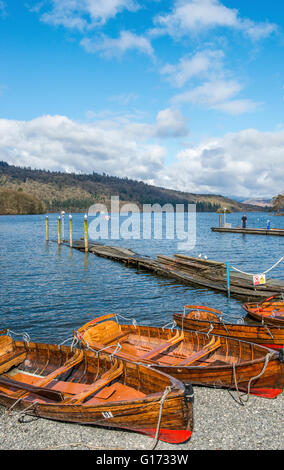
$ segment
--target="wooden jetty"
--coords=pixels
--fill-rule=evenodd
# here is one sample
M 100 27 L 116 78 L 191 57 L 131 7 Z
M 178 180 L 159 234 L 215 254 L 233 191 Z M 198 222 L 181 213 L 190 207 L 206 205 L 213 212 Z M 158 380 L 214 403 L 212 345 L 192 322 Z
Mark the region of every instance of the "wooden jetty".
M 120 262 L 129 267 L 139 268 L 157 275 L 163 276 L 175 279 L 181 283 L 188 285 L 215 290 L 228 295 L 227 272 L 227 268 L 226 264 L 221 262 L 191 257 L 181 254 L 176 254 L 171 257 L 163 255 L 158 255 L 156 259 L 151 258 L 147 256 L 142 256 L 128 249 L 117 246 L 104 245 L 99 243 L 89 242 L 87 251 L 97 256 L 103 257 L 115 261 Z M 253 277 L 248 275 L 235 272 L 230 270 L 230 295 L 241 300 L 261 299 L 284 292 L 284 281 L 273 279 L 267 280 L 266 284 L 255 286 L 253 283 Z M 86 249 L 84 241 L 73 241 L 72 248 L 82 251 L 86 251 Z M 67 242 L 64 245 L 70 246 Z
M 213 227 L 210 229 L 214 232 L 233 233 L 238 233 L 256 235 L 278 236 L 284 236 L 284 229 L 280 229 L 252 228 L 248 228 L 234 227 L 230 228 L 226 227 Z

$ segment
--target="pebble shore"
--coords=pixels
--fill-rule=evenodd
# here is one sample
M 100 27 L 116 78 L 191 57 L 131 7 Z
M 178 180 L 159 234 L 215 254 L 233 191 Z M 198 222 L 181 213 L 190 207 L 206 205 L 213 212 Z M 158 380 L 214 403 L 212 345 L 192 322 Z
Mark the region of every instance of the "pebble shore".
M 275 399 L 267 399 L 250 395 L 247 402 L 240 402 L 237 392 L 203 387 L 194 387 L 194 429 L 191 439 L 184 444 L 172 445 L 158 440 L 154 451 L 182 451 L 187 452 L 195 450 L 284 450 L 284 429 L 283 425 L 284 397 L 283 393 Z M 14 411 L 8 413 L 4 407 L 0 406 L 0 450 L 80 450 L 121 451 L 152 451 L 155 443 L 154 439 L 136 433 L 84 425 L 57 422 L 30 416 Z M 248 398 L 244 395 L 243 400 Z

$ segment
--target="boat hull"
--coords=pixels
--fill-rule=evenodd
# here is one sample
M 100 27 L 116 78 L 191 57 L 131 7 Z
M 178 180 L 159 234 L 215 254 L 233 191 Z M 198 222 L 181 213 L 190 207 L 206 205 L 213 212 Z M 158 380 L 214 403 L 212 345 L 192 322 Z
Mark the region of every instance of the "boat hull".
M 180 328 L 205 332 L 222 336 L 226 336 L 244 341 L 251 342 L 276 350 L 284 347 L 284 327 L 273 325 L 268 326 L 266 325 L 255 325 L 233 324 L 224 323 L 220 321 L 210 321 L 188 318 L 182 314 L 174 314 L 173 319 Z
M 156 369 L 172 376 L 186 384 L 200 385 L 212 387 L 235 389 L 249 393 L 269 398 L 274 398 L 282 392 L 284 385 L 284 365 L 278 352 L 269 349 L 252 343 L 222 336 L 218 336 L 195 331 L 177 330 L 135 325 L 119 325 L 119 337 L 122 339 L 111 341 L 107 338 L 111 336 L 110 326 L 115 327 L 109 322 L 101 323 L 99 318 L 80 328 L 76 333 L 77 338 L 81 340 L 84 346 L 97 350 L 103 348 L 110 354 L 115 354 L 117 358 L 127 357 L 135 362 L 139 362 L 149 364 Z M 188 358 L 198 355 L 205 347 L 209 340 L 218 343 L 217 349 L 202 357 L 192 362 L 184 358 L 184 354 L 188 354 Z M 168 346 L 166 351 L 152 355 L 151 350 L 152 345 L 168 344 L 174 339 L 176 343 Z M 178 333 L 182 333 L 182 340 L 178 343 Z M 145 355 L 145 347 L 150 347 L 150 352 Z M 124 336 L 128 334 L 126 342 Z M 183 355 L 183 359 L 176 360 Z
M 284 317 L 283 312 L 281 317 L 279 317 L 271 315 L 271 311 L 267 310 L 260 310 L 258 304 L 251 303 L 247 303 L 243 305 L 244 310 L 248 313 L 249 316 L 258 321 L 266 323 L 266 324 L 280 326 L 284 327 Z
M 0 403 L 6 407 L 25 411 L 27 414 L 58 421 L 130 430 L 173 443 L 180 443 L 189 440 L 193 430 L 193 413 L 192 400 L 183 384 L 170 376 L 143 365 L 113 358 L 103 352 L 96 354 L 92 351 L 73 349 L 68 347 L 38 343 L 10 342 L 0 337 Z M 39 380 L 47 382 L 47 378 L 63 368 L 76 354 L 78 359 L 76 364 L 67 370 L 45 385 L 34 386 Z M 106 386 L 101 383 L 112 368 L 114 363 L 118 365 L 119 375 L 113 377 Z M 96 390 L 80 401 L 81 388 Z M 9 344 L 9 350 L 5 345 L 1 354 L 1 344 Z M 52 394 L 63 394 L 62 400 L 59 396 Z M 94 388 L 98 382 L 100 387 Z

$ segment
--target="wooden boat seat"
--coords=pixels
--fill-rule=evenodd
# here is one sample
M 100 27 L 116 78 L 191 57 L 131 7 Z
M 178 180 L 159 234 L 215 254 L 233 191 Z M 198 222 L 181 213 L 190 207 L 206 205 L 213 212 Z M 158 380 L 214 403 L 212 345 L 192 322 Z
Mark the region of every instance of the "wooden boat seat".
M 31 393 L 35 393 L 35 389 L 36 390 L 47 388 L 45 386 L 54 380 L 54 379 L 70 369 L 82 361 L 84 356 L 84 352 L 78 349 L 73 356 L 67 360 L 64 365 L 56 369 L 52 372 L 46 376 L 38 379 L 34 381 L 33 385 L 27 385 L 21 381 L 20 383 L 21 387 L 16 387 L 20 389 L 20 390 L 12 394 L 13 398 L 21 398 L 31 391 L 26 386 L 34 387 L 33 392 Z
M 87 403 L 89 405 L 103 403 L 109 400 L 112 402 L 124 400 L 144 398 L 146 395 L 139 391 L 134 388 L 128 386 L 117 382 L 110 386 L 105 388 L 97 393 L 94 397 L 90 398 Z
M 213 337 L 209 343 L 204 346 L 204 348 L 189 356 L 183 360 L 177 362 L 173 365 L 180 366 L 185 366 L 190 365 L 198 360 L 205 357 L 206 356 L 210 353 L 216 350 L 220 347 L 221 343 L 219 336 L 218 338 Z
M 73 397 L 66 400 L 66 402 L 74 404 L 82 402 L 84 400 L 107 385 L 113 380 L 119 377 L 123 372 L 123 364 L 120 360 L 119 364 L 116 360 L 115 366 L 103 374 L 100 379 L 99 379 L 89 387 L 89 386 L 84 390 Z
M 12 352 L 7 352 L 7 353 L 0 356 L 0 374 L 2 374 L 6 372 L 12 367 L 18 365 L 25 360 L 26 356 L 26 352 L 24 351 L 20 351 L 16 353 L 14 351 Z
M 109 339 L 104 342 L 105 345 L 108 345 L 114 342 L 117 342 L 122 339 L 129 335 L 129 334 L 133 332 L 130 330 L 126 330 L 115 336 Z
M 142 356 L 139 359 L 146 360 L 150 359 L 165 351 L 172 346 L 180 342 L 184 339 L 184 335 L 183 332 L 177 331 L 176 335 L 172 338 L 171 338 L 166 342 L 162 344 L 151 350 Z
M 61 392 L 49 389 L 45 387 L 37 387 L 33 385 L 17 381 L 6 376 L 2 375 L 0 378 L 0 385 L 5 387 L 9 396 L 13 395 L 13 389 L 35 394 L 46 398 L 50 400 L 57 401 L 61 401 L 64 399 L 64 395 Z

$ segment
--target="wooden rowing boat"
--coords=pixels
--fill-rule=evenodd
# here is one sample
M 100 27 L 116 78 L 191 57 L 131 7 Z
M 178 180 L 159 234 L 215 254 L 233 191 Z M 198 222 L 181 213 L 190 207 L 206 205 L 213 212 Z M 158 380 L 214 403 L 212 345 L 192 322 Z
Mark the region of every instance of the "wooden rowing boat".
M 283 358 L 276 351 L 251 343 L 230 338 L 191 331 L 160 328 L 148 326 L 128 325 L 119 324 L 115 315 L 109 314 L 92 320 L 74 332 L 74 336 L 81 341 L 85 347 L 98 351 L 102 349 L 107 353 L 136 362 L 148 364 L 186 383 L 216 387 L 225 387 L 269 398 L 273 398 L 282 392 L 284 383 L 284 365 L 279 358 Z
M 173 318 L 177 325 L 182 329 L 194 330 L 229 337 L 262 345 L 272 349 L 279 349 L 284 347 L 284 326 L 260 324 L 230 323 L 224 320 L 222 312 L 218 310 L 204 306 L 188 305 L 184 307 L 184 313 L 178 313 L 173 315 Z
M 192 433 L 193 421 L 192 414 L 192 389 L 190 384 L 187 388 L 177 380 L 152 368 L 111 357 L 109 354 L 101 353 L 97 354 L 91 351 L 56 345 L 19 341 L 14 341 L 9 335 L 4 334 L 0 335 L 0 403 L 7 407 L 17 408 L 40 417 L 63 421 L 125 429 L 141 433 L 171 443 L 179 443 L 188 440 Z
M 244 310 L 252 317 L 257 320 L 268 324 L 284 326 L 284 305 L 283 294 L 279 294 L 270 297 L 258 303 L 245 303 L 243 306 Z

